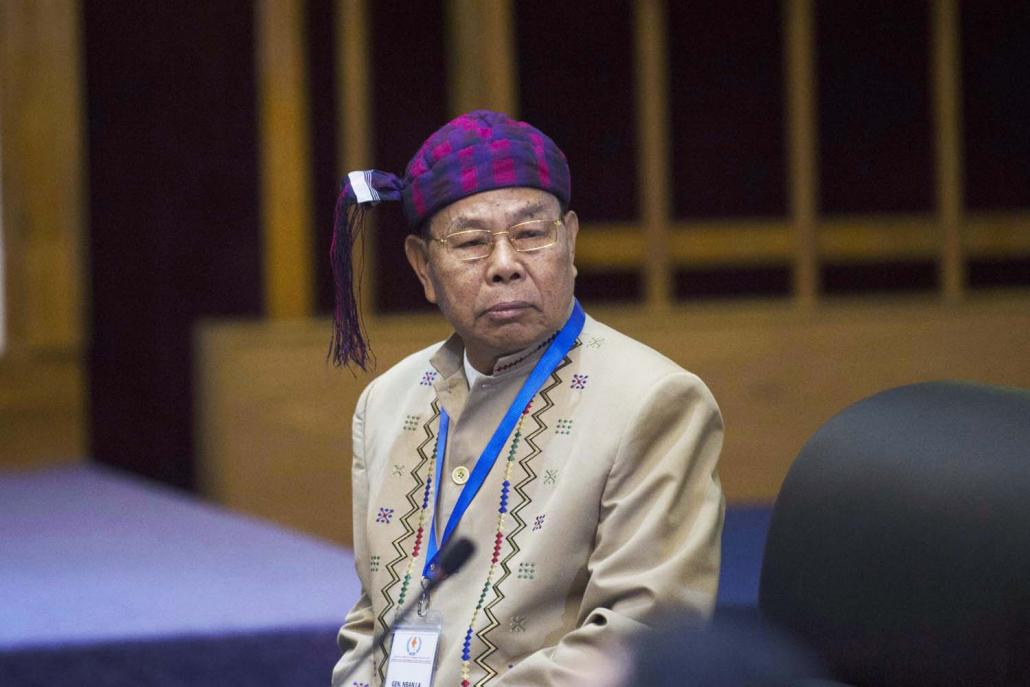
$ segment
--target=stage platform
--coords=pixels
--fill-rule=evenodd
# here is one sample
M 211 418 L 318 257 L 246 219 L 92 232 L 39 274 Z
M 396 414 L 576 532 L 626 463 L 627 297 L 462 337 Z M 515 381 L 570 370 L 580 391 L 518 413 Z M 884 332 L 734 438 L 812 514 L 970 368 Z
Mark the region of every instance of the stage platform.
M 123 685 L 279 685 L 325 687 L 337 656 L 334 633 L 360 591 L 349 550 L 205 503 L 196 498 L 100 467 L 88 465 L 0 475 L 0 685 L 7 687 L 64 684 L 119 687 Z M 769 514 L 768 507 L 730 507 L 724 541 L 724 563 L 719 600 L 720 612 L 748 611 L 755 605 L 761 556 Z

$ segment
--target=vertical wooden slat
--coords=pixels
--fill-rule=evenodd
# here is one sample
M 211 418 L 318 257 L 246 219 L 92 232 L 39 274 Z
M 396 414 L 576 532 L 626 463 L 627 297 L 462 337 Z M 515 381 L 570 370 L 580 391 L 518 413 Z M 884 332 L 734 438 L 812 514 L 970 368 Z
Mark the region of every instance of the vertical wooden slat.
M 786 91 L 787 95 L 787 130 L 789 170 L 789 202 L 791 222 L 796 241 L 794 269 L 794 290 L 796 302 L 803 307 L 813 306 L 818 298 L 819 282 L 818 272 L 817 215 L 818 181 L 816 94 L 814 19 L 812 0 L 786 0 L 784 18 Z
M 668 65 L 665 28 L 666 13 L 664 0 L 637 0 L 635 7 L 635 44 L 637 131 L 638 137 L 639 194 L 642 212 L 643 231 L 647 247 L 645 265 L 645 282 L 646 304 L 650 311 L 660 313 L 668 310 L 672 301 L 673 285 L 668 246 L 669 219 L 671 203 L 669 185 L 670 174 L 668 116 Z
M 484 87 L 485 100 L 487 107 L 507 113 L 514 117 L 518 117 L 518 96 L 516 82 L 516 62 L 514 46 L 514 14 L 510 0 L 495 0 L 482 4 L 482 32 L 484 68 L 483 73 L 485 78 Z
M 336 4 L 336 34 L 337 38 L 336 65 L 338 99 L 341 115 L 338 119 L 340 148 L 337 157 L 341 164 L 340 175 L 355 169 L 365 169 L 371 165 L 371 132 L 368 27 L 368 12 L 366 0 L 339 0 Z
M 303 0 L 258 0 L 255 9 L 258 77 L 261 202 L 266 313 L 272 319 L 303 317 L 312 314 L 314 302 L 312 254 L 312 221 L 308 108 L 304 53 Z
M 84 325 L 84 261 L 82 257 L 84 214 L 82 133 L 79 4 L 74 0 L 13 0 L 0 4 L 0 123 L 3 133 L 4 233 L 6 260 L 8 343 L 13 347 L 67 351 L 78 348 L 82 341 Z
M 340 163 L 339 175 L 341 179 L 350 171 L 367 169 L 373 166 L 372 138 L 374 134 L 371 111 L 371 94 L 369 28 L 369 16 L 367 0 L 339 0 L 336 4 L 336 31 L 338 48 L 336 53 L 337 101 L 340 105 L 339 130 L 337 138 L 340 142 L 338 156 Z M 366 217 L 365 228 L 354 245 L 353 256 L 356 265 L 360 265 L 359 304 L 366 320 L 374 317 L 375 294 L 377 287 L 374 270 L 369 269 L 375 249 L 375 213 Z
M 962 297 L 965 285 L 965 275 L 961 234 L 962 228 L 964 197 L 962 185 L 961 116 L 961 90 L 960 86 L 958 9 L 956 0 L 939 0 L 931 4 L 932 65 L 934 90 L 934 115 L 936 130 L 936 175 L 938 220 L 941 228 L 941 249 L 939 266 L 944 300 L 957 303 Z
M 453 117 L 482 105 L 481 85 L 483 81 L 479 19 L 479 3 L 474 0 L 449 0 L 445 5 L 446 12 L 448 83 L 448 98 L 449 116 Z
M 451 117 L 478 108 L 494 109 L 517 117 L 517 101 L 513 39 L 513 15 L 510 0 L 450 0 L 447 4 L 449 109 Z
M 0 352 L 0 470 L 78 461 L 88 449 L 84 351 L 87 328 L 85 237 L 87 219 L 84 171 L 81 7 L 77 0 L 4 0 L 0 5 L 0 170 L 2 227 L 0 315 L 5 321 L 5 340 Z
M 4 225 L 4 197 L 3 190 L 4 186 L 3 147 L 3 123 L 2 108 L 0 108 L 0 358 L 2 358 L 7 347 L 7 309 L 6 305 L 7 293 L 6 281 L 8 277 L 6 261 Z M 4 87 L 2 78 L 0 81 L 0 103 L 2 103 Z M 0 24 L 0 41 L 4 36 L 5 32 L 2 24 Z M 0 62 L 0 70 L 4 64 Z

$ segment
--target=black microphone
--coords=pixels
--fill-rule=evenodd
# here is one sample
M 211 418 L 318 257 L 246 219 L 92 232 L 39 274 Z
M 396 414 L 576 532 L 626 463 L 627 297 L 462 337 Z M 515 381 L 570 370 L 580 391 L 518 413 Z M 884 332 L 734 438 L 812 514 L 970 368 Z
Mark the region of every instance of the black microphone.
M 473 543 L 467 538 L 461 538 L 450 542 L 441 550 L 433 567 L 431 576 L 423 589 L 423 594 L 427 595 L 449 577 L 459 571 L 468 561 L 472 556 L 475 550 Z M 394 619 L 385 630 L 375 633 L 373 643 L 364 651 L 346 674 L 340 679 L 340 684 L 345 684 L 347 679 L 378 649 L 385 643 L 386 639 L 410 614 L 420 604 L 421 594 L 399 610 Z
M 425 591 L 433 589 L 445 579 L 461 569 L 474 553 L 475 547 L 468 538 L 460 538 L 448 544 L 441 552 L 434 566 L 432 575 Z

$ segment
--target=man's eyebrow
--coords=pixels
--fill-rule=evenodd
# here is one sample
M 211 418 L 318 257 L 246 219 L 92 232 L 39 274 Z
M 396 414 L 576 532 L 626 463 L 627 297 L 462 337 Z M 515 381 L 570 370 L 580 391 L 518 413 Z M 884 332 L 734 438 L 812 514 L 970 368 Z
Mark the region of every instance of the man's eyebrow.
M 515 213 L 514 217 L 515 223 L 525 219 L 533 217 L 539 214 L 546 209 L 544 202 L 534 202 L 525 206 Z
M 447 226 L 446 231 L 451 234 L 454 231 L 469 228 L 482 228 L 486 222 L 483 217 L 473 214 L 459 214 L 450 221 Z M 523 206 L 512 215 L 512 220 L 511 224 L 516 224 L 528 218 L 531 218 L 541 213 L 547 209 L 546 202 L 536 201 Z
M 512 214 L 512 225 L 526 218 L 536 216 L 548 208 L 546 203 L 535 202 L 521 207 Z M 450 221 L 450 227 L 476 227 L 484 224 L 485 220 L 480 215 L 472 214 L 459 214 Z
M 457 229 L 472 228 L 477 228 L 484 222 L 479 216 L 461 214 L 451 219 L 452 220 L 447 224 L 446 231 L 450 232 Z

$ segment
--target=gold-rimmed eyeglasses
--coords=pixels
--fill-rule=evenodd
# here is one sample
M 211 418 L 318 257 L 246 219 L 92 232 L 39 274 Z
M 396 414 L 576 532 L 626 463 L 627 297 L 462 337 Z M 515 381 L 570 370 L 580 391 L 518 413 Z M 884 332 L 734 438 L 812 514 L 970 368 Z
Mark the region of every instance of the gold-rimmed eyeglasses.
M 453 232 L 442 238 L 430 237 L 435 241 L 443 243 L 449 254 L 461 261 L 470 261 L 488 257 L 492 253 L 497 236 L 506 235 L 511 246 L 516 252 L 532 252 L 546 248 L 556 243 L 558 229 L 562 224 L 561 218 L 551 220 L 531 220 L 518 223 L 502 231 L 492 232 L 485 229 L 463 229 Z

